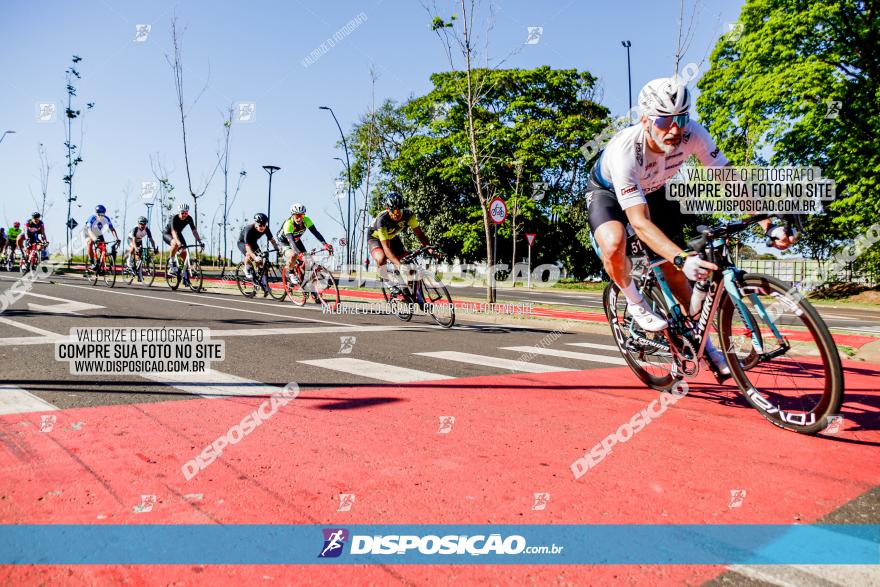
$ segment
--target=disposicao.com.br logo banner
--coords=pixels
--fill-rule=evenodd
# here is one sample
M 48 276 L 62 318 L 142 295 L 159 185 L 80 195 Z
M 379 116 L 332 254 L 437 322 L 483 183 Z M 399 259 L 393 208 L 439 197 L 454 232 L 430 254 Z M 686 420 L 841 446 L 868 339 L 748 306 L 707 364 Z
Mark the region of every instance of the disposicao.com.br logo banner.
M 775 565 L 820 564 L 880 564 L 880 525 L 449 525 L 348 525 L 344 527 L 316 525 L 0 525 L 0 564 L 478 564 L 752 564 Z

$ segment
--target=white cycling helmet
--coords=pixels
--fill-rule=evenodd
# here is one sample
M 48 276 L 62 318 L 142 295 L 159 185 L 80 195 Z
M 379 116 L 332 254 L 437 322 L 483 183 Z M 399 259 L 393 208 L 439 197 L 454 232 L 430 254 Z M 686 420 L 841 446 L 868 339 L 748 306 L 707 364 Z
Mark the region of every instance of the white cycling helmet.
M 182 212 L 187 211 L 187 213 L 190 209 L 189 205 L 185 202 L 182 202 L 178 204 L 177 208 L 178 212 Z
M 299 203 L 294 203 L 291 207 L 290 211 L 292 215 L 297 214 L 305 214 L 306 212 L 306 208 L 303 204 Z
M 647 83 L 640 91 L 638 101 L 640 112 L 646 116 L 664 116 L 686 114 L 690 109 L 690 93 L 685 85 L 675 78 L 658 78 Z

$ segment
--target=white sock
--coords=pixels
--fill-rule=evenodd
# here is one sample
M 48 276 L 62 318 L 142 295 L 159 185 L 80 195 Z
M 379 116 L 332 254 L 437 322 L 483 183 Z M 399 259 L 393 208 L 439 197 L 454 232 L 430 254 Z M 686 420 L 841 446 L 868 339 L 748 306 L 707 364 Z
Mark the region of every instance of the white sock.
M 707 334 L 706 340 L 705 349 L 707 353 L 712 352 L 717 352 L 717 350 L 714 346 L 710 337 Z
M 636 286 L 635 281 L 631 279 L 628 285 L 624 287 L 621 287 L 621 290 L 624 294 L 628 301 L 632 304 L 641 304 L 645 301 L 642 295 L 638 290 Z

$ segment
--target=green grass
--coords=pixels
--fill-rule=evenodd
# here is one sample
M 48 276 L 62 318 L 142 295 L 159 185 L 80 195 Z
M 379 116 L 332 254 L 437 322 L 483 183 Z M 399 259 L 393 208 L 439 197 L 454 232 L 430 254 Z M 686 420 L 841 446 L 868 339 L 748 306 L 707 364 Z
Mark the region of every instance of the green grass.
M 600 292 L 604 290 L 608 282 L 596 282 L 598 283 L 578 281 L 570 278 L 565 278 L 552 286 L 553 288 L 560 289 L 578 290 L 587 291 L 596 291 Z

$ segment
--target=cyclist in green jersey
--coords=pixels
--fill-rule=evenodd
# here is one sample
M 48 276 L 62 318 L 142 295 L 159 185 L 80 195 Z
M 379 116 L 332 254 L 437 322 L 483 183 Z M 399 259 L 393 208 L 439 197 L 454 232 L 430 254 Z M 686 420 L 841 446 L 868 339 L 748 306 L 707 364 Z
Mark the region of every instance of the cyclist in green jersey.
M 294 203 L 291 208 L 291 215 L 285 222 L 280 230 L 279 235 L 288 269 L 293 270 L 296 257 L 301 254 L 306 252 L 306 248 L 300 239 L 307 229 L 322 243 L 325 250 L 332 254 L 333 246 L 327 243 L 310 218 L 306 215 L 306 207 L 300 203 Z
M 22 245 L 18 242 L 22 232 L 20 226 L 20 222 L 16 221 L 13 225 L 7 229 L 7 238 L 6 247 L 8 250 L 8 254 L 12 260 L 13 265 L 15 261 L 15 253 L 17 247 L 24 257 L 24 252 L 21 248 Z
M 379 268 L 383 267 L 389 259 L 398 269 L 401 263 L 400 259 L 407 254 L 402 241 L 399 236 L 406 228 L 410 228 L 423 246 L 428 247 L 429 241 L 422 230 L 414 213 L 406 207 L 403 197 L 395 192 L 391 192 L 383 199 L 386 210 L 377 217 L 373 225 L 373 229 L 368 240 L 368 246 L 371 255 Z

